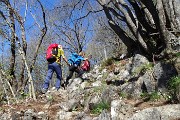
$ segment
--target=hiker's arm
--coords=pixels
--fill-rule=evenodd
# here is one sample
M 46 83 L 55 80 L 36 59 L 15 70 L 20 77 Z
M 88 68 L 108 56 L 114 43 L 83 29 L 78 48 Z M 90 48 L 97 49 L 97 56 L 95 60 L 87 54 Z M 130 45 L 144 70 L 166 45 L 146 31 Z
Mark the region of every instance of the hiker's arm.
M 85 58 L 81 56 L 80 58 L 82 62 L 83 61 L 88 60 L 88 58 Z
M 84 60 L 88 60 L 88 58 L 84 58 Z
M 59 50 L 60 54 L 65 62 L 66 62 L 69 67 L 69 65 L 68 60 L 66 58 L 64 54 L 64 50 L 62 48 L 60 49 Z
M 69 67 L 70 65 L 68 62 L 68 61 L 65 56 L 62 56 L 64 61 L 66 62 Z

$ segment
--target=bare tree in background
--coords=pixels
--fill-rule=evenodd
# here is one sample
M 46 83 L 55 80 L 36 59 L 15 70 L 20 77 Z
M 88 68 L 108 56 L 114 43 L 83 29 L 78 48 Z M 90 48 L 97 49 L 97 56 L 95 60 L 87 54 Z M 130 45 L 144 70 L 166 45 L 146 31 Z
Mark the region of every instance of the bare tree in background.
M 73 1 L 69 0 L 66 1 L 61 1 L 61 4 L 57 4 L 53 10 L 49 13 L 53 13 L 55 14 L 51 14 L 51 16 L 50 20 L 53 27 L 52 29 L 54 30 L 53 32 L 54 36 L 57 36 L 57 39 L 62 43 L 64 47 L 68 49 L 68 51 L 73 52 L 78 52 L 82 51 L 86 44 L 89 39 L 88 33 L 90 29 L 90 21 L 87 19 L 83 20 L 77 20 L 78 16 L 78 15 L 83 14 L 81 10 L 75 8 L 76 4 L 79 8 L 83 3 L 79 2 L 77 0 Z
M 32 61 L 30 67 L 30 73 L 32 73 L 32 71 L 35 65 L 36 60 L 39 50 L 39 49 L 46 34 L 47 30 L 46 20 L 44 7 L 43 6 L 41 2 L 39 1 L 41 0 L 37 0 L 37 1 L 40 5 L 42 11 L 43 17 L 43 28 L 41 28 L 40 24 L 39 27 L 40 31 L 41 29 L 41 34 L 37 44 L 36 47 Z M 27 79 L 24 83 L 22 88 L 25 89 L 25 87 L 27 84 L 28 80 Z
M 101 23 L 99 23 L 98 27 L 96 24 L 95 28 L 94 28 L 96 32 L 95 33 L 94 38 L 93 36 L 94 43 L 96 40 L 96 43 L 100 44 L 100 47 L 101 45 L 106 52 L 107 52 L 108 58 L 110 57 L 114 57 L 119 55 L 120 54 L 126 53 L 126 49 L 127 49 L 123 43 L 122 42 L 122 41 L 114 31 L 112 31 L 112 30 L 108 25 L 107 27 L 104 23 L 104 25 Z
M 101 7 L 99 10 L 103 9 L 107 19 L 108 23 L 111 28 L 119 37 L 122 41 L 127 47 L 128 55 L 131 55 L 135 53 L 139 53 L 145 56 L 151 60 L 154 58 L 159 59 L 166 57 L 172 53 L 176 50 L 179 50 L 179 42 L 180 36 L 179 38 L 180 28 L 180 10 L 177 5 L 180 5 L 180 0 L 173 0 L 169 1 L 165 0 L 96 0 Z M 96 8 L 92 8 L 86 15 L 80 17 L 80 19 L 92 15 L 89 13 L 95 13 L 98 11 Z M 84 3 L 84 7 L 88 2 L 85 0 L 79 0 L 79 3 Z
M 70 29 L 69 25 L 65 26 L 57 26 L 56 24 L 56 28 L 60 31 L 57 33 L 56 32 L 57 37 L 58 35 L 60 39 L 65 43 L 66 43 L 67 47 L 66 48 L 70 49 L 68 50 L 72 52 L 74 51 L 78 53 L 79 52 L 81 52 L 86 43 L 86 33 L 88 29 L 88 25 L 86 29 L 83 29 L 82 24 L 80 22 L 76 23 L 78 22 L 74 23 L 73 22 L 73 27 L 71 28 Z
M 8 15 L 4 10 L 0 12 L 0 13 L 2 17 L 9 27 L 10 31 L 11 32 L 6 34 L 11 34 L 11 38 L 6 37 L 6 39 L 9 39 L 11 43 L 11 52 L 12 54 L 10 62 L 10 74 L 13 79 L 14 80 L 10 81 L 11 85 L 15 85 L 15 89 L 18 90 L 24 90 L 27 84 L 27 82 L 28 80 L 29 92 L 30 97 L 33 97 L 34 100 L 36 100 L 35 92 L 34 87 L 33 79 L 31 73 L 33 69 L 35 63 L 39 48 L 46 33 L 47 29 L 45 18 L 45 12 L 43 6 L 39 0 L 36 1 L 39 3 L 43 16 L 43 21 L 44 27 L 41 29 L 40 27 L 42 33 L 38 43 L 35 51 L 34 52 L 34 56 L 30 66 L 30 68 L 27 62 L 26 54 L 27 50 L 26 33 L 25 27 L 27 7 L 27 1 L 26 3 L 26 7 L 24 19 L 16 9 L 12 7 L 10 1 L 6 0 L 2 0 L 1 2 L 2 4 L 0 5 L 4 5 L 9 14 Z M 16 51 L 19 52 L 20 55 L 22 60 L 21 67 L 19 76 L 20 74 L 19 80 L 16 80 L 15 71 L 16 55 Z M 17 29 L 16 26 L 20 26 L 20 36 L 16 30 Z M 25 75 L 27 75 L 27 80 L 26 82 L 25 80 Z M 9 36 L 7 35 L 6 35 L 4 36 Z M 7 15 L 6 17 L 6 13 Z M 9 19 L 8 17 L 9 15 Z M 16 21 L 17 19 L 17 23 Z M 17 48 L 16 46 L 17 44 Z M 17 86 L 18 85 L 20 86 Z
M 17 13 L 18 12 L 14 10 L 16 9 L 13 9 L 9 1 L 7 0 L 3 0 L 5 1 L 0 1 L 6 5 L 6 10 L 9 10 L 9 18 L 6 17 L 2 11 L 1 10 L 1 15 L 6 22 L 9 27 L 11 31 L 11 36 L 10 40 L 11 44 L 11 51 L 12 55 L 10 61 L 10 75 L 12 75 L 13 79 L 14 80 L 9 82 L 11 83 L 9 84 L 14 85 L 17 87 L 17 83 L 15 77 L 16 79 L 14 71 L 15 69 L 15 46 L 16 48 L 15 43 L 16 45 L 15 41 L 18 39 L 19 40 L 18 36 L 16 35 L 15 24 L 15 17 L 20 25 L 21 31 L 22 48 L 22 49 L 24 53 L 25 56 L 26 54 L 27 45 L 25 35 L 25 30 L 22 17 Z M 20 74 L 21 74 L 21 78 L 19 79 L 22 79 L 24 75 L 24 62 L 22 62 L 22 66 Z M 10 22 L 9 20 L 10 18 Z M 6 36 L 8 36 L 7 34 Z

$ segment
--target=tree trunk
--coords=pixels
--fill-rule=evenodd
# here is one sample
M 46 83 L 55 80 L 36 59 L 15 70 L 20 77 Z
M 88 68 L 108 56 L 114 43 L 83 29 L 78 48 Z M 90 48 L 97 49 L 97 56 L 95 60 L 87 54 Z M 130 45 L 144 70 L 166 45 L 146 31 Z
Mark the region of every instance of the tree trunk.
M 171 37 L 165 25 L 166 25 L 166 18 L 164 10 L 163 5 L 161 0 L 157 0 L 157 7 L 159 19 L 160 27 L 160 34 L 162 38 L 163 39 L 164 39 L 167 50 L 171 50 L 171 48 L 170 41 Z
M 17 40 L 19 47 L 18 45 L 19 49 L 18 47 L 19 52 L 22 57 L 23 63 L 21 71 L 21 75 L 23 75 L 19 77 L 21 77 L 21 80 L 24 80 L 24 73 L 25 67 L 27 68 L 29 83 L 29 94 L 31 98 L 32 96 L 34 100 L 36 100 L 35 91 L 34 92 L 34 87 L 31 74 L 29 68 L 27 64 L 26 57 L 27 44 L 26 41 L 24 23 L 22 18 L 11 6 L 10 2 L 8 1 L 3 1 L 6 5 L 8 9 L 12 11 L 12 12 L 15 16 L 17 20 L 20 25 L 21 31 L 21 38 L 23 47 L 22 48 L 20 42 L 18 38 L 15 39 Z M 13 27 L 12 29 L 10 25 L 10 27 L 13 31 Z M 22 82 L 24 81 L 20 81 Z
M 13 12 L 12 10 L 9 10 L 10 19 L 11 23 L 11 27 L 10 25 L 11 29 L 11 51 L 10 66 L 10 74 L 12 77 L 12 81 L 10 81 L 10 83 L 13 87 L 13 88 L 16 92 L 18 85 L 17 87 L 18 84 L 16 80 L 15 71 L 15 46 L 16 48 L 15 43 L 15 38 L 16 40 L 15 35 L 15 23 L 14 19 Z
M 108 2 L 108 1 L 97 0 L 98 3 L 102 6 L 108 20 L 110 27 L 116 32 L 123 42 L 127 47 L 128 48 L 130 47 L 128 43 L 135 42 L 137 46 L 135 47 L 133 46 L 134 50 L 132 51 L 141 51 L 141 54 L 145 56 L 150 60 L 154 59 L 153 57 L 154 55 L 156 60 L 167 57 L 173 50 L 172 45 L 176 44 L 177 47 L 179 44 L 178 39 L 179 41 L 179 33 L 180 35 L 179 28 L 180 30 L 179 24 L 180 10 L 177 6 L 180 2 L 180 1 L 176 0 L 140 0 L 142 1 L 134 0 L 112 0 Z M 122 27 L 126 24 L 133 35 L 133 37 L 132 37 L 126 32 L 127 37 L 132 38 L 134 38 L 127 41 L 122 39 L 123 31 L 125 31 L 120 29 L 120 28 L 127 29 Z
M 127 47 L 129 49 L 127 49 L 129 56 L 133 51 L 135 49 L 133 49 L 136 45 L 137 43 L 132 39 L 128 36 L 127 36 L 125 31 L 124 31 L 114 22 L 112 18 L 108 7 L 104 6 L 103 7 L 104 11 L 108 19 L 108 22 L 110 26 L 119 37 Z

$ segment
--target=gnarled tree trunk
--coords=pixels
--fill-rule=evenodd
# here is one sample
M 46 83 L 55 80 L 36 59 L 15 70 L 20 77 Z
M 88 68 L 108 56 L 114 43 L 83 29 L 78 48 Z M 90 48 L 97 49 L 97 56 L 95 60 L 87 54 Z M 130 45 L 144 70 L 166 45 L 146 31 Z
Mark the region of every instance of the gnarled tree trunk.
M 167 53 L 171 53 L 175 50 L 180 50 L 176 48 L 179 46 L 180 36 L 179 38 L 180 30 L 179 32 L 180 26 L 179 28 L 180 19 L 179 14 L 180 16 L 180 9 L 176 6 L 180 5 L 180 1 L 178 0 L 155 0 L 157 1 L 149 0 L 110 0 L 104 1 L 106 0 L 97 0 L 98 3 L 102 6 L 107 18 L 109 22 L 110 27 L 112 28 L 127 47 L 128 49 L 132 49 L 132 51 L 127 52 L 131 52 L 135 51 L 149 58 L 149 60 L 152 60 L 155 55 L 157 59 L 160 58 L 166 57 Z M 121 27 L 125 24 L 129 27 L 130 33 L 126 32 L 125 31 L 126 28 Z M 122 36 L 126 36 L 127 37 L 122 37 Z

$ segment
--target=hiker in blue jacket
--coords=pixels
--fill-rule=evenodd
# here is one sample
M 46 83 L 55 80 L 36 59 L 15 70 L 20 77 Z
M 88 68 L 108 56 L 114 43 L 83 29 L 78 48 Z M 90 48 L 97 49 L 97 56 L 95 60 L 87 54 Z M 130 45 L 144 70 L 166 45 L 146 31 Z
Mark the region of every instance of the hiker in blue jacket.
M 75 72 L 78 74 L 77 77 L 81 77 L 84 72 L 83 73 L 82 69 L 80 69 L 81 62 L 87 59 L 85 57 L 84 59 L 85 53 L 83 52 L 78 53 L 80 54 L 74 53 L 73 52 L 68 60 L 69 65 L 70 63 L 69 69 L 69 73 L 66 79 L 65 84 L 65 88 L 69 83 L 69 79 L 71 79 L 73 75 L 74 71 Z

